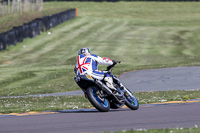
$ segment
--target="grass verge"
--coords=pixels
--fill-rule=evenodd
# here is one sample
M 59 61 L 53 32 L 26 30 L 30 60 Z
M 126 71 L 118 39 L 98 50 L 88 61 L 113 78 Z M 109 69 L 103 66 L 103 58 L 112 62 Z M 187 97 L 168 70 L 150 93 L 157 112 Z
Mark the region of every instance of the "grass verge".
M 30 111 L 37 111 L 54 110 L 73 109 L 84 108 L 88 108 L 93 107 L 87 99 L 83 96 L 60 96 L 58 97 L 54 96 L 50 96 L 48 97 L 32 97 L 12 98 L 4 98 L 0 99 L 0 113 L 16 113 L 16 112 L 20 113 Z M 135 93 L 136 98 L 137 97 L 140 104 L 159 103 L 170 101 L 182 101 L 186 100 L 199 98 L 200 94 L 200 91 L 162 91 L 160 92 L 141 92 Z
M 129 130 L 125 130 L 117 132 L 113 132 L 116 133 L 198 133 L 200 132 L 200 128 L 196 125 L 193 126 L 195 127 L 189 128 L 179 128 L 179 127 L 172 129 L 148 129 L 150 130 L 145 129 Z M 112 133 L 110 132 L 103 132 L 106 133 Z

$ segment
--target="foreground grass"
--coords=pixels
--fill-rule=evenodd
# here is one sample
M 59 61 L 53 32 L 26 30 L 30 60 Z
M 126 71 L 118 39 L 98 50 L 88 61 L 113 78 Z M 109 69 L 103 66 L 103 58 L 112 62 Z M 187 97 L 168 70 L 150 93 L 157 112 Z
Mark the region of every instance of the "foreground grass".
M 84 108 L 88 108 L 92 107 L 92 106 L 87 99 L 83 96 L 62 96 L 58 97 L 54 96 L 51 96 L 47 97 L 31 97 L 11 98 L 1 98 L 0 101 L 0 113 L 9 113 L 18 112 L 20 113 L 30 111 L 37 111 L 54 110 L 73 109 Z M 200 91 L 169 91 L 163 92 L 165 91 L 161 91 L 159 92 L 141 92 L 135 93 L 136 98 L 137 97 L 140 104 L 158 103 L 170 101 L 180 101 L 198 98 L 200 98 Z
M 148 129 L 150 130 L 145 129 L 129 130 L 125 130 L 117 132 L 113 132 L 116 133 L 198 133 L 200 132 L 200 128 L 196 125 L 195 124 L 193 128 L 181 128 L 177 127 L 176 129 Z M 111 133 L 109 132 L 104 132 L 107 133 Z
M 12 98 L 0 99 L 0 108 L 1 106 L 0 112 L 3 113 L 20 113 L 32 111 L 37 111 L 54 110 L 73 109 L 83 108 L 87 108 L 91 107 L 91 105 L 88 101 L 87 99 L 82 96 L 61 96 L 59 97 L 51 96 L 49 97 L 32 97 L 16 98 Z
M 33 39 L 27 39 L 22 43 L 17 44 L 17 46 L 10 46 L 6 51 L 0 52 L 0 96 L 12 96 L 32 94 L 53 93 L 79 89 L 73 80 L 74 75 L 73 70 L 76 61 L 77 51 L 82 47 L 88 47 L 96 54 L 109 57 L 115 60 L 121 60 L 122 64 L 116 67 L 113 74 L 119 74 L 123 72 L 135 70 L 165 67 L 187 66 L 200 65 L 200 55 L 199 51 L 200 33 L 199 23 L 200 17 L 200 13 L 199 2 L 175 2 L 171 3 L 165 2 L 126 2 L 110 3 L 104 2 L 100 3 L 90 2 L 50 2 L 45 4 L 45 8 L 50 8 L 55 7 L 55 9 L 64 7 L 69 8 L 78 7 L 79 17 L 73 20 L 64 23 L 50 30 L 51 34 L 45 32 Z M 106 68 L 101 65 L 100 69 Z

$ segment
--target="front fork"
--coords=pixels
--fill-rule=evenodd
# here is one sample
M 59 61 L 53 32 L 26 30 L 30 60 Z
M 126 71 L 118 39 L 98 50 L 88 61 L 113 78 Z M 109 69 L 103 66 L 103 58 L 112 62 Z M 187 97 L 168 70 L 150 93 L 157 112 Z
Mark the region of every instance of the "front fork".
M 117 87 L 118 92 L 119 92 L 125 95 L 125 97 L 131 96 L 132 97 L 133 96 L 131 92 L 120 82 L 119 78 L 114 75 L 110 72 L 107 73 L 113 78 L 113 82 L 117 84 L 119 87 Z
M 123 92 L 125 96 L 126 97 L 131 96 L 132 98 L 132 95 L 128 89 L 120 82 L 119 78 L 113 75 L 112 74 L 113 80 L 119 87 L 120 88 L 117 88 L 119 92 Z M 119 91 L 119 89 L 120 89 L 120 90 Z
M 117 89 L 120 93 L 124 93 L 124 88 L 125 88 L 121 82 L 120 82 L 119 78 L 113 75 L 112 74 L 113 82 L 119 86 L 115 88 L 117 88 Z

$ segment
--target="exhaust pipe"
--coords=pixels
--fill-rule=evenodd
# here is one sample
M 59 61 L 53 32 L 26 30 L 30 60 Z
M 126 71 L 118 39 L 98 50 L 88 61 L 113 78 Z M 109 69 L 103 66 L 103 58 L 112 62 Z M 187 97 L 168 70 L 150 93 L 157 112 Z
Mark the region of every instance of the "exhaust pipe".
M 101 89 L 107 93 L 107 94 L 112 95 L 112 91 L 103 83 L 99 80 L 96 80 L 95 83 L 101 88 L 103 88 Z

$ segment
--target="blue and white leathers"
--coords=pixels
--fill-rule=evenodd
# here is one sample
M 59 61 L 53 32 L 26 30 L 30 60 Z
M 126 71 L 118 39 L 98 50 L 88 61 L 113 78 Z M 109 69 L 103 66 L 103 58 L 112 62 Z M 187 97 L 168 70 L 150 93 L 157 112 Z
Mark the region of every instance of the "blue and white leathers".
M 104 78 L 104 73 L 103 71 L 99 71 L 98 68 L 98 64 L 108 65 L 112 65 L 113 63 L 111 59 L 105 57 L 103 58 L 94 54 L 90 54 L 88 55 L 80 54 L 82 55 L 77 56 L 77 62 L 75 66 L 75 74 L 78 75 L 83 75 L 87 73 L 87 74 L 92 76 L 94 78 L 101 80 Z

